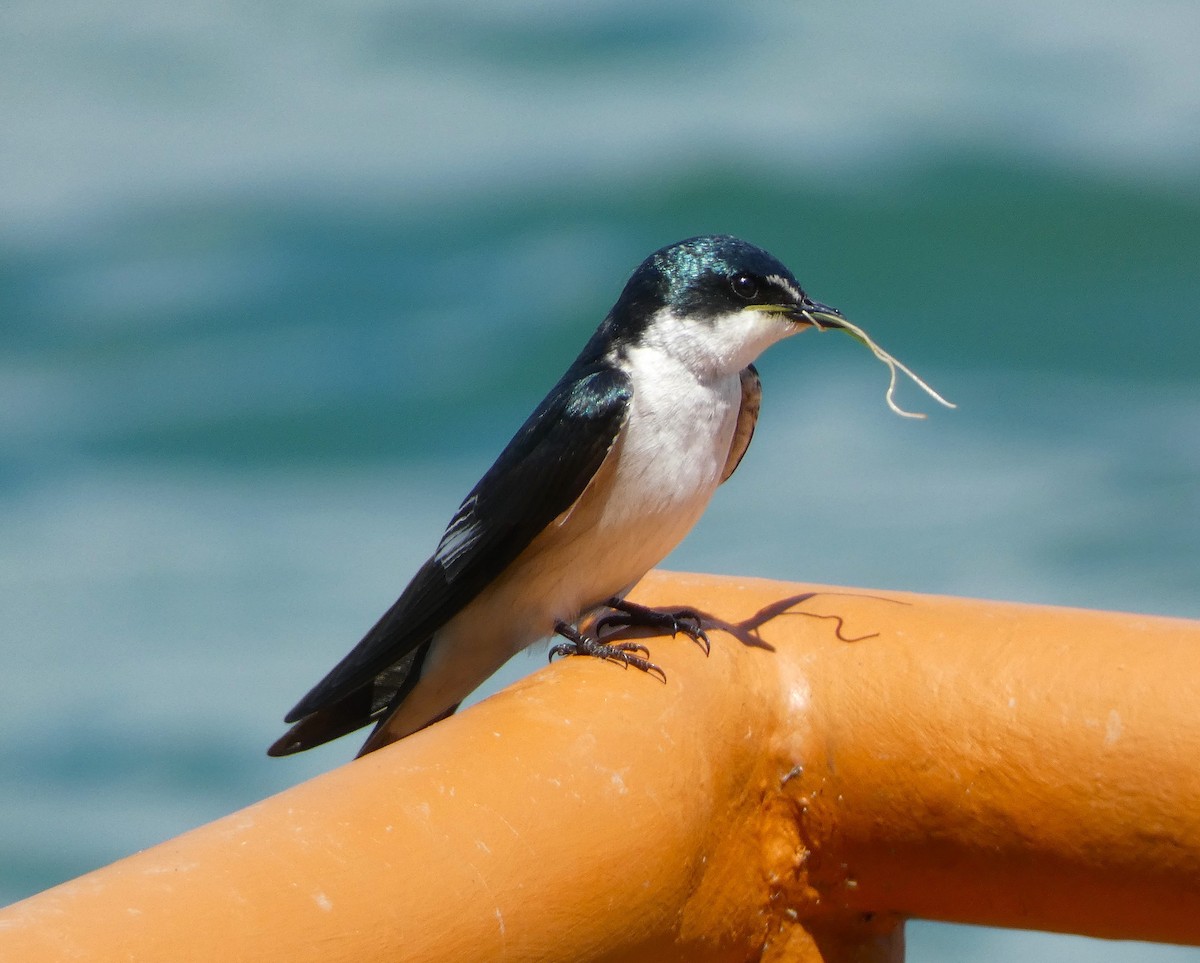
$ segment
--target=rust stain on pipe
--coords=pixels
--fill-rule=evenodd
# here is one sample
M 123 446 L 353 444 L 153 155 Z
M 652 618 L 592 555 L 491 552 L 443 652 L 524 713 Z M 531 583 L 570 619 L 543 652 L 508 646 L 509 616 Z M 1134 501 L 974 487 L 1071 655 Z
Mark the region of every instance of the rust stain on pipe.
M 697 606 L 713 616 L 711 656 L 682 637 L 649 643 L 668 683 L 595 660 L 565 659 L 444 723 L 254 806 L 0 912 L 0 959 L 43 960 L 399 960 L 901 960 L 903 919 L 910 916 L 1200 944 L 1200 729 L 1196 717 L 1200 622 L 750 580 L 653 573 L 635 595 L 644 604 Z

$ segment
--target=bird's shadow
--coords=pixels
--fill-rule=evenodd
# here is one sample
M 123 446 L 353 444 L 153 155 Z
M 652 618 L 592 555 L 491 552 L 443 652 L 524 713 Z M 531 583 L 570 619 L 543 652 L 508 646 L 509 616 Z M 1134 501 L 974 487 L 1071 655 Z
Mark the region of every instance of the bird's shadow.
M 795 609 L 817 596 L 845 595 L 854 597 L 874 599 L 900 605 L 910 604 L 894 598 L 856 593 L 822 592 L 805 592 L 785 597 L 768 604 L 744 620 L 732 622 L 695 607 L 681 608 L 677 611 L 692 612 L 699 617 L 703 630 L 717 629 L 734 637 L 747 646 L 774 652 L 776 648 L 763 639 L 760 633 L 762 627 L 773 620 L 785 616 L 798 616 L 833 622 L 835 635 L 838 640 L 847 643 L 859 643 L 879 636 L 878 631 L 855 636 L 844 634 L 845 620 L 843 616 Z M 612 640 L 653 636 L 660 633 L 653 630 L 635 626 L 617 628 L 597 640 L 607 642 Z M 658 611 L 673 612 L 678 610 L 669 606 L 655 606 Z

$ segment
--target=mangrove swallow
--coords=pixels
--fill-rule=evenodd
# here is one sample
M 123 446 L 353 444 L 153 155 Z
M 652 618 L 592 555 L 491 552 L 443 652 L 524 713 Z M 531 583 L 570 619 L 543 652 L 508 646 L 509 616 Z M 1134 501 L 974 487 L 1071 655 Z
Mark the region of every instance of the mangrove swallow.
M 566 639 L 554 652 L 612 657 L 644 669 L 658 668 L 635 653 L 645 648 L 635 643 L 604 643 L 576 628 L 581 619 L 608 606 L 620 613 L 606 620 L 680 630 L 707 644 L 698 617 L 689 610 L 665 614 L 624 602 L 624 595 L 677 545 L 699 519 L 717 487 L 734 473 L 751 440 L 760 407 L 761 383 L 752 362 L 765 348 L 808 327 L 841 327 L 839 312 L 809 299 L 788 268 L 764 250 L 731 236 L 698 236 L 651 254 L 633 273 L 616 303 L 579 355 L 458 508 L 438 545 L 396 601 L 363 638 L 285 717 L 293 727 L 268 750 L 274 757 L 302 751 L 375 722 L 360 755 L 409 735 L 451 714 L 464 698 L 513 654 L 556 633 Z

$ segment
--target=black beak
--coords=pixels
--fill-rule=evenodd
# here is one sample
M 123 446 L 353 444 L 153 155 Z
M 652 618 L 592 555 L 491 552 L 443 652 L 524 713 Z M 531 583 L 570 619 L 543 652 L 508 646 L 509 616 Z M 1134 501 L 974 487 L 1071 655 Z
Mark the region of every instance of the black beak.
M 831 328 L 841 328 L 842 313 L 836 309 L 805 297 L 800 304 L 794 307 L 791 312 L 791 317 L 797 322 L 810 324 L 820 329 Z

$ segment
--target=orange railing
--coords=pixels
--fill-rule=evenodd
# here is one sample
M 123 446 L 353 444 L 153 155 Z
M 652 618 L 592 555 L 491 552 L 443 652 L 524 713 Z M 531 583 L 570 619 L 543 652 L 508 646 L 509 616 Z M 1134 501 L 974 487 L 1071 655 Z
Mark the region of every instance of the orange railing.
M 899 960 L 904 919 L 911 916 L 1147 940 L 1200 944 L 1200 622 L 881 592 L 654 573 L 635 597 L 651 604 L 691 604 L 713 616 L 711 656 L 683 637 L 650 642 L 668 681 L 584 658 L 559 662 L 457 717 L 282 794 L 0 912 L 0 959 L 36 963 L 53 960 L 205 961 L 590 960 Z

